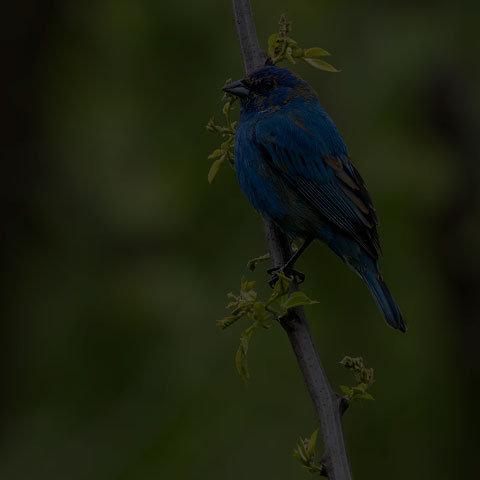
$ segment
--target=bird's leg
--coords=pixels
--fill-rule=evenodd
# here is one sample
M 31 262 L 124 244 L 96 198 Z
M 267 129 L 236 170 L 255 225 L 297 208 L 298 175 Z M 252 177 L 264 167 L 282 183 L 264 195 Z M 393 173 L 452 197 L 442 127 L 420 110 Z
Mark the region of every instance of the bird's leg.
M 268 273 L 272 275 L 269 281 L 269 285 L 273 288 L 278 280 L 278 272 L 283 271 L 288 276 L 293 276 L 298 283 L 302 283 L 305 279 L 305 274 L 294 269 L 293 266 L 300 256 L 310 244 L 313 240 L 313 236 L 309 238 L 307 238 L 301 246 L 283 266 L 279 267 L 274 267 L 267 270 L 267 274 Z

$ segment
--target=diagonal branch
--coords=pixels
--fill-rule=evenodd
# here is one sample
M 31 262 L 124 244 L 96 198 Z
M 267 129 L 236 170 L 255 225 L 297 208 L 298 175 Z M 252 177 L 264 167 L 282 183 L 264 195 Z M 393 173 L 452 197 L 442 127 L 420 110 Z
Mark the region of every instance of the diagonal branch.
M 326 473 L 331 480 L 353 480 L 344 439 L 341 421 L 341 414 L 344 410 L 331 387 L 321 363 L 308 325 L 303 307 L 294 307 L 280 321 L 289 338 L 307 387 L 314 404 L 319 421 L 325 448 L 325 453 L 322 461 L 325 467 Z M 264 65 L 266 57 L 264 53 L 260 50 L 250 4 L 250 0 L 232 0 L 233 9 L 238 37 L 245 69 L 247 74 Z M 274 266 L 285 264 L 291 256 L 291 248 L 288 239 L 272 221 L 263 218 L 264 227 L 272 261 Z M 295 281 L 291 291 L 299 290 Z

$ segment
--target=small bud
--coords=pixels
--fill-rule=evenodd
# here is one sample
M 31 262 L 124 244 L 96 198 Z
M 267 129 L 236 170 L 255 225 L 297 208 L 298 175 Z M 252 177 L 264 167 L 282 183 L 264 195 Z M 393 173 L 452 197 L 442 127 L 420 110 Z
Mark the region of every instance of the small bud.
M 217 128 L 214 123 L 214 117 L 211 117 L 206 126 L 206 130 L 211 133 L 215 133 L 217 132 Z

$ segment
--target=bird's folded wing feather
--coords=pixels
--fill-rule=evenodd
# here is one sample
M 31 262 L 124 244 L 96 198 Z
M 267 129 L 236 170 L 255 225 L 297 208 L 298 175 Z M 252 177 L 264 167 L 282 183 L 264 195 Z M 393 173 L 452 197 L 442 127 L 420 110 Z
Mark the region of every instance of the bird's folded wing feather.
M 264 119 L 257 123 L 255 131 L 255 142 L 260 151 L 264 160 L 296 191 L 302 195 L 308 203 L 338 228 L 345 231 L 358 241 L 375 259 L 381 251 L 376 227 L 378 218 L 362 178 L 354 166 L 350 161 L 345 147 L 338 132 L 329 119 L 319 119 L 323 123 L 306 126 L 297 116 L 278 116 Z

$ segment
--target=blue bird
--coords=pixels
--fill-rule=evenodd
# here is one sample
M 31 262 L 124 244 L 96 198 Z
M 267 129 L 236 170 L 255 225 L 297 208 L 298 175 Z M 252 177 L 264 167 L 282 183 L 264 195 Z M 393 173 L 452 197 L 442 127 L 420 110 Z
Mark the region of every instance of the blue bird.
M 378 218 L 365 184 L 349 157 L 347 149 L 335 125 L 320 105 L 317 95 L 307 82 L 288 70 L 274 66 L 266 66 L 237 81 L 226 85 L 222 90 L 240 98 L 241 105 L 240 118 L 236 133 L 234 153 L 237 176 L 240 187 L 255 209 L 278 225 L 282 231 L 291 237 L 303 238 L 304 243 L 284 266 L 268 271 L 273 274 L 271 283 L 276 281 L 275 273 L 282 269 L 302 281 L 305 276 L 293 269 L 295 261 L 313 240 L 318 239 L 322 241 L 364 280 L 388 325 L 405 333 L 407 325 L 383 278 L 378 265 L 378 258 L 381 251 L 377 230 Z

